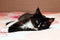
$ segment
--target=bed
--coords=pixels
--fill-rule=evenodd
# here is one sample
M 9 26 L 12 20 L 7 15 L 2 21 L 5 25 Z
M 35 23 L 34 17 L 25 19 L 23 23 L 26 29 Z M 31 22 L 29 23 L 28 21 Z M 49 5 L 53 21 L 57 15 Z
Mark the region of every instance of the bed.
M 43 12 L 41 13 L 47 17 L 51 17 L 55 18 L 55 21 L 51 24 L 50 29 L 48 29 L 40 31 L 33 31 L 35 32 L 31 31 L 27 31 L 29 32 L 25 31 L 26 32 L 23 31 L 11 33 L 8 33 L 7 30 L 8 27 L 6 27 L 6 23 L 13 20 L 15 21 L 16 20 L 20 17 L 19 16 L 23 15 L 25 12 L 0 12 L 0 39 L 3 40 L 60 40 L 60 12 Z

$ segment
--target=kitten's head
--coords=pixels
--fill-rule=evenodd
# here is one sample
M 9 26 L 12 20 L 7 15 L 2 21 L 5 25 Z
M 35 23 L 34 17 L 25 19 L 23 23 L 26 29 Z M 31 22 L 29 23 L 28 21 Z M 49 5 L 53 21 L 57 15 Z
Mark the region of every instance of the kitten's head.
M 38 8 L 36 9 L 36 11 L 33 17 L 35 21 L 35 25 L 39 25 L 40 24 L 40 29 L 46 29 L 49 28 L 49 27 L 52 23 L 54 21 L 55 18 L 49 18 L 45 16 L 40 12 L 40 9 Z M 40 23 L 41 23 L 41 24 Z

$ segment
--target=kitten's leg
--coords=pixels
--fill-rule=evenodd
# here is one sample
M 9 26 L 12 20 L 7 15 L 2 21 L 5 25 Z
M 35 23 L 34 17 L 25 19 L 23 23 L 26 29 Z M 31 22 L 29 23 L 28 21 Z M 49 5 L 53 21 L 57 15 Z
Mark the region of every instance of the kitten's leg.
M 27 28 L 28 29 L 24 29 L 24 31 L 37 31 L 35 29 Z
M 12 32 L 23 31 L 23 29 L 19 27 L 9 27 L 8 32 L 11 33 Z

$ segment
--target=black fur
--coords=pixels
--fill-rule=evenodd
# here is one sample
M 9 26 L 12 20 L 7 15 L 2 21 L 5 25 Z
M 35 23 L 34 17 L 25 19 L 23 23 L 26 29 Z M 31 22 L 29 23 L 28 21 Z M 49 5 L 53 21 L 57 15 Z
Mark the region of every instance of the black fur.
M 35 29 L 27 28 L 25 28 L 23 29 L 19 27 L 21 26 L 30 20 L 31 20 L 31 21 L 35 28 L 37 28 L 39 30 L 48 29 L 51 24 L 54 20 L 54 18 L 48 18 L 41 14 L 40 10 L 41 9 L 37 8 L 35 14 L 31 14 L 27 13 L 18 18 L 19 21 L 9 27 L 8 32 L 12 32 L 21 31 L 37 31 Z

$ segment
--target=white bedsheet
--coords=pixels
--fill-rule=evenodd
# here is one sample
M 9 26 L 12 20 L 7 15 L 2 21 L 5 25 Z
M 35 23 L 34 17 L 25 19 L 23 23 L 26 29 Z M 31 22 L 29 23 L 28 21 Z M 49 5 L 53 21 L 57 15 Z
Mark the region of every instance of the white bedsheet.
M 3 32 L 5 33 L 0 33 L 0 40 L 60 40 L 60 14 L 49 14 L 45 16 L 50 17 L 56 18 L 55 19 L 55 21 L 51 24 L 50 29 L 39 31 L 24 31 L 26 32 L 22 31 L 13 33 L 9 33 Z M 4 20 L 0 20 L 0 22 L 5 22 L 6 24 L 7 20 L 6 23 Z

